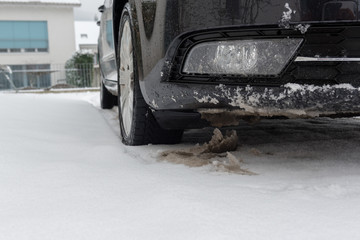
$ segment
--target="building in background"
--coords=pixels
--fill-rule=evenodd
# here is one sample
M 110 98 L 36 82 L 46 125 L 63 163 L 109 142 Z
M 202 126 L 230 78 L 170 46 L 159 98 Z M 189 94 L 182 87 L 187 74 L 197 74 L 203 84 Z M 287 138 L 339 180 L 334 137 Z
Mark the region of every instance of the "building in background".
M 82 51 L 94 54 L 97 53 L 98 47 L 98 45 L 99 27 L 95 21 L 76 21 L 75 24 L 76 50 L 78 51 Z
M 75 21 L 75 30 L 76 50 L 81 53 L 86 53 L 93 54 L 93 61 L 94 65 L 90 67 L 92 69 L 92 73 L 91 77 L 90 84 L 88 79 L 84 81 L 88 83 L 84 85 L 90 87 L 96 87 L 100 86 L 100 71 L 98 63 L 98 39 L 99 35 L 100 27 L 98 26 L 96 21 Z M 90 66 L 82 66 L 82 68 L 89 69 L 89 67 Z M 86 75 L 84 79 L 87 79 Z
M 65 78 L 65 73 L 56 69 L 60 69 L 59 65 L 64 65 L 67 60 L 70 59 L 76 50 L 75 40 L 74 17 L 74 7 L 78 7 L 81 5 L 80 0 L 0 0 L 0 64 L 10 66 L 13 72 L 12 76 L 14 84 L 18 87 L 48 87 L 56 84 L 60 81 Z

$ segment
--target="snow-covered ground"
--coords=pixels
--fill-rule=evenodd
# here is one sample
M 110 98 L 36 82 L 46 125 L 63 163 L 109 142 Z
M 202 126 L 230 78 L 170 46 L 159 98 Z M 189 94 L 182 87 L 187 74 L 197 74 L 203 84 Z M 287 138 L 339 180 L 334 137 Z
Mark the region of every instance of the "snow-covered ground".
M 244 161 L 241 166 L 257 175 L 241 175 L 216 168 L 211 164 L 196 168 L 159 160 L 158 156 L 165 150 L 191 149 L 197 142 L 203 143 L 211 138 L 212 130 L 208 129 L 187 132 L 181 145 L 173 146 L 154 146 L 128 147 L 121 144 L 115 110 L 99 110 L 98 93 L 40 94 L 0 94 L 0 240 L 85 239 L 148 239 L 160 240 L 185 239 L 337 239 L 360 239 L 360 119 L 267 120 L 255 125 L 243 124 L 236 129 L 239 136 L 239 149 L 231 154 Z

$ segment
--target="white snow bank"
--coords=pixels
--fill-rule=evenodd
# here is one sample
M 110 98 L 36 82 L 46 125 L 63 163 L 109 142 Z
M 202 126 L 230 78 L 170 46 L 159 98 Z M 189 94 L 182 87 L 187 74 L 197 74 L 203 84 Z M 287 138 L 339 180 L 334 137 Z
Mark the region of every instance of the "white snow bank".
M 103 111 L 98 108 L 98 93 L 61 94 L 39 95 L 0 94 L 0 239 L 8 240 L 69 239 L 152 239 L 156 240 L 213 239 L 302 239 L 359 239 L 360 187 L 360 119 L 265 121 L 257 125 L 240 125 L 237 130 L 241 145 L 238 151 L 232 153 L 235 157 L 244 161 L 244 167 L 259 174 L 254 176 L 245 176 L 220 172 L 211 172 L 208 167 L 194 168 L 157 161 L 156 156 L 161 151 L 185 148 L 194 145 L 194 141 L 208 141 L 207 136 L 211 136 L 207 130 L 186 132 L 183 144 L 176 146 L 157 146 L 127 147 L 122 145 L 118 135 L 116 111 Z

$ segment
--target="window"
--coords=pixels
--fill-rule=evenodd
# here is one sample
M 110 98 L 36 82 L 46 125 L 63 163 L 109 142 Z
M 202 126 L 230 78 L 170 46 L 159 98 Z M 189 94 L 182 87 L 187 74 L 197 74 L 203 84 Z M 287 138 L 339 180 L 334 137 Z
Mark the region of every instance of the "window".
M 11 47 L 10 52 L 14 53 L 21 52 L 21 49 L 17 48 L 12 48 Z
M 25 52 L 36 52 L 36 49 L 34 48 L 27 48 L 26 47 Z
M 14 85 L 18 88 L 45 88 L 51 86 L 51 68 L 49 64 L 42 64 L 40 65 L 12 65 L 10 66 L 12 70 L 12 78 Z
M 48 52 L 48 49 L 46 48 L 38 48 L 37 51 L 40 52 Z
M 48 38 L 47 21 L 0 21 L 0 49 L 10 49 L 9 53 L 10 52 L 28 52 L 24 49 L 46 49 L 48 52 Z
M 108 20 L 110 21 L 106 21 L 106 40 L 108 44 L 111 48 L 112 49 L 114 49 L 113 31 L 113 25 L 111 24 L 113 24 L 112 20 Z

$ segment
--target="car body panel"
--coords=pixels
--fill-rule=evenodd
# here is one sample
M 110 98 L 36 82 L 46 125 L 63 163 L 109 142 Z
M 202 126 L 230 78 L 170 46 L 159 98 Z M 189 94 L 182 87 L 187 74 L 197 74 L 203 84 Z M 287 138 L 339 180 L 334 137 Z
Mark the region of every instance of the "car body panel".
M 112 0 L 105 0 L 103 10 L 101 17 L 100 26 L 102 32 L 99 36 L 99 56 L 102 74 L 104 78 L 109 81 L 117 81 L 117 77 L 116 58 L 114 40 L 113 26 L 112 11 Z
M 221 0 L 217 1 L 203 0 L 169 0 L 165 1 L 153 0 L 129 0 L 131 16 L 135 30 L 138 73 L 142 93 L 147 104 L 155 111 L 193 111 L 198 112 L 208 109 L 242 110 L 244 115 L 279 116 L 315 116 L 360 113 L 359 99 L 360 75 L 359 69 L 360 45 L 359 1 L 305 0 L 278 0 L 274 1 L 256 0 Z M 200 42 L 219 40 L 270 38 L 281 38 L 295 37 L 304 39 L 304 44 L 280 75 L 264 77 L 252 76 L 246 78 L 238 76 L 207 76 L 187 75 L 182 72 L 184 57 L 194 45 Z M 102 17 L 102 31 L 99 39 L 100 63 L 104 79 L 110 82 L 116 81 L 116 52 L 119 16 L 119 6 L 124 5 L 124 1 L 106 0 L 104 13 Z M 106 39 L 108 32 L 105 22 L 111 22 L 113 26 L 113 48 Z M 329 85 L 329 91 L 311 91 L 307 86 L 319 86 Z M 306 98 L 291 88 L 298 85 Z M 254 103 L 250 101 L 259 95 Z

